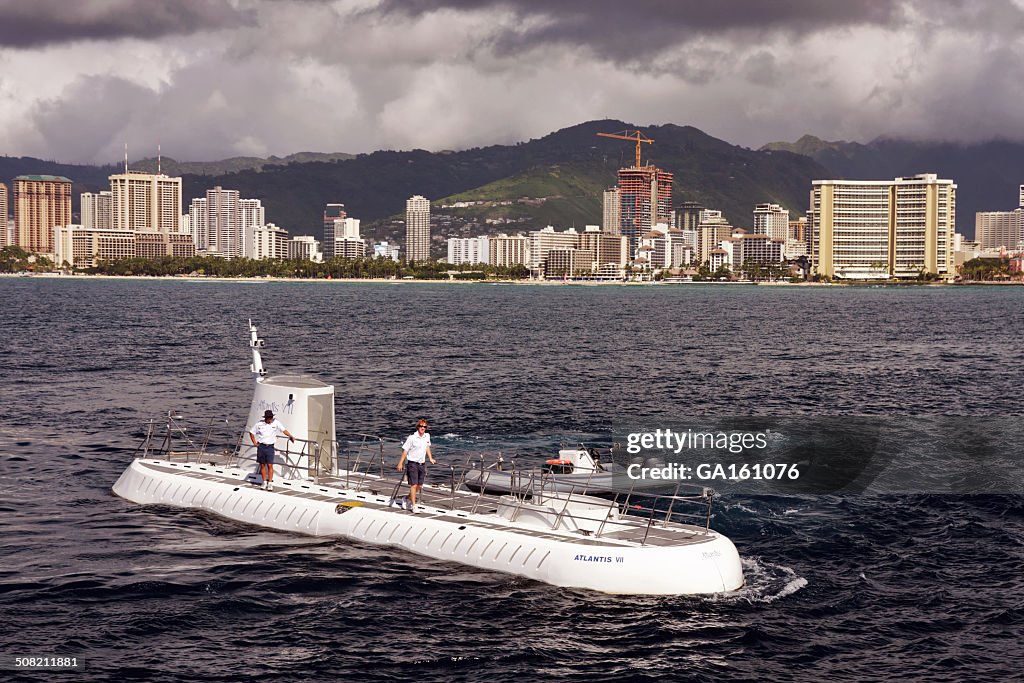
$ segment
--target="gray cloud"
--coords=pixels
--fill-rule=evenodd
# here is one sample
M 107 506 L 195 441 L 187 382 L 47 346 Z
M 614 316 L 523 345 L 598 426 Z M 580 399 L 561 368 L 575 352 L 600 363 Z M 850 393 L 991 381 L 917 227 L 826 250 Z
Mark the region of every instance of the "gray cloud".
M 0 5 L 0 47 L 28 48 L 84 40 L 98 41 L 125 38 L 148 39 L 251 24 L 254 17 L 251 11 L 236 9 L 229 0 L 175 0 L 167 2 L 156 0 L 4 0 Z
M 514 53 L 541 45 L 560 43 L 586 49 L 599 56 L 618 62 L 634 62 L 671 47 L 681 45 L 706 36 L 739 31 L 750 33 L 782 31 L 792 36 L 823 29 L 869 25 L 897 27 L 905 23 L 904 3 L 896 0 L 845 0 L 841 2 L 814 0 L 734 0 L 730 2 L 715 2 L 707 0 L 559 0 L 506 0 L 495 2 L 484 0 L 384 0 L 379 7 L 379 12 L 419 16 L 442 10 L 479 11 L 501 8 L 513 13 L 518 24 L 494 38 L 493 46 L 500 53 Z
M 708 2 L 514 1 L 487 3 L 476 0 L 335 0 L 239 0 L 163 3 L 177 12 L 170 18 L 153 3 L 113 0 L 61 3 L 63 18 L 50 0 L 22 12 L 18 30 L 4 25 L 18 13 L 0 4 L 0 79 L 0 151 L 73 161 L 117 161 L 126 141 L 133 157 L 149 155 L 159 141 L 166 155 L 185 160 L 206 160 L 242 154 L 286 154 L 303 150 L 365 152 L 377 149 L 454 149 L 529 139 L 581 121 L 611 117 L 638 124 L 687 123 L 733 143 L 751 146 L 810 133 L 829 139 L 868 141 L 880 135 L 974 141 L 1000 137 L 1024 140 L 1024 123 L 1016 115 L 1024 52 L 1022 11 L 1012 0 L 926 2 L 919 0 L 833 3 L 807 0 Z M 135 18 L 116 17 L 142 7 Z M 9 35 L 25 33 L 13 48 Z

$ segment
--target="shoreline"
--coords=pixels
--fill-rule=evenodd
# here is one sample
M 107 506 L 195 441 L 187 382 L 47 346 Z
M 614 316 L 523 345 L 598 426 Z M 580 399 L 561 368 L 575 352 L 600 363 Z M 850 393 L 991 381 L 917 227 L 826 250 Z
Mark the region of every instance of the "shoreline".
M 596 287 L 611 286 L 626 287 L 649 286 L 665 287 L 684 286 L 747 286 L 770 287 L 846 287 L 861 288 L 865 287 L 886 288 L 980 286 L 1024 286 L 1024 281 L 919 282 L 915 281 L 902 282 L 882 281 L 849 282 L 721 281 L 672 282 L 650 281 L 565 281 L 561 280 L 441 279 L 344 278 L 246 277 L 159 275 L 155 276 L 141 275 L 67 274 L 57 272 L 43 273 L 22 273 L 0 273 L 0 278 L 35 278 L 89 280 L 132 280 L 198 282 L 272 283 L 304 283 L 433 284 L 523 286 L 553 286 Z

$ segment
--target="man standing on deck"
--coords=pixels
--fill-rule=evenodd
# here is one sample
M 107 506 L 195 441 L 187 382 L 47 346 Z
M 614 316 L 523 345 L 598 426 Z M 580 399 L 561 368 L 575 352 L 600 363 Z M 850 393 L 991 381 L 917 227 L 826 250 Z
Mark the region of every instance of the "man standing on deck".
M 292 443 L 296 440 L 280 421 L 275 419 L 273 411 L 268 409 L 264 413 L 264 419 L 254 425 L 250 432 L 251 441 L 257 448 L 257 461 L 263 481 L 262 487 L 268 491 L 273 490 L 272 482 L 273 478 L 275 455 L 275 445 L 276 437 L 279 432 L 288 437 Z
M 405 502 L 406 508 L 415 513 L 416 497 L 423 485 L 425 476 L 425 460 L 429 457 L 431 464 L 437 464 L 431 452 L 431 442 L 430 435 L 426 431 L 428 425 L 426 420 L 420 418 L 417 425 L 417 431 L 409 436 L 404 443 L 401 457 L 396 469 L 401 472 L 404 464 L 407 475 L 410 491 L 409 495 Z

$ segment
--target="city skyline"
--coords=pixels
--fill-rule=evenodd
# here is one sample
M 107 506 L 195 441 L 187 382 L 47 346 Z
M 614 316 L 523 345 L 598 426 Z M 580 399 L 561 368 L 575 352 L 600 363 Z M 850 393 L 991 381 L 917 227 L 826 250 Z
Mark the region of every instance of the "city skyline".
M 794 140 L 804 134 L 866 142 L 880 136 L 973 142 L 996 138 L 1024 140 L 1024 123 L 1015 116 L 1024 12 L 1020 1 L 1002 0 L 981 4 L 908 2 L 638 3 L 447 0 L 408 2 L 361 0 L 321 3 L 281 0 L 187 1 L 168 6 L 131 0 L 6 2 L 0 9 L 0 56 L 5 66 L 0 85 L 0 151 L 78 163 L 116 162 L 126 142 L 131 150 L 154 149 L 159 142 L 177 158 L 199 161 L 242 155 L 266 156 L 308 151 L 361 153 L 379 149 L 453 149 L 526 140 L 580 121 L 602 118 L 696 126 L 716 137 L 755 147 L 774 140 Z

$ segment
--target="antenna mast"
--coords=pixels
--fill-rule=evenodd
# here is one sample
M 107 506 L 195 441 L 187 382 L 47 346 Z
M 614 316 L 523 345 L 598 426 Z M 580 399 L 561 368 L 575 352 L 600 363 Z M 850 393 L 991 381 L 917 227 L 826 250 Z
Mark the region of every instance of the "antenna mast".
M 253 361 L 250 367 L 251 371 L 259 375 L 258 381 L 265 377 L 266 371 L 263 366 L 261 356 L 260 349 L 265 347 L 265 340 L 258 337 L 257 327 L 253 324 L 251 319 L 249 320 L 250 342 L 250 346 L 252 350 L 253 357 Z

